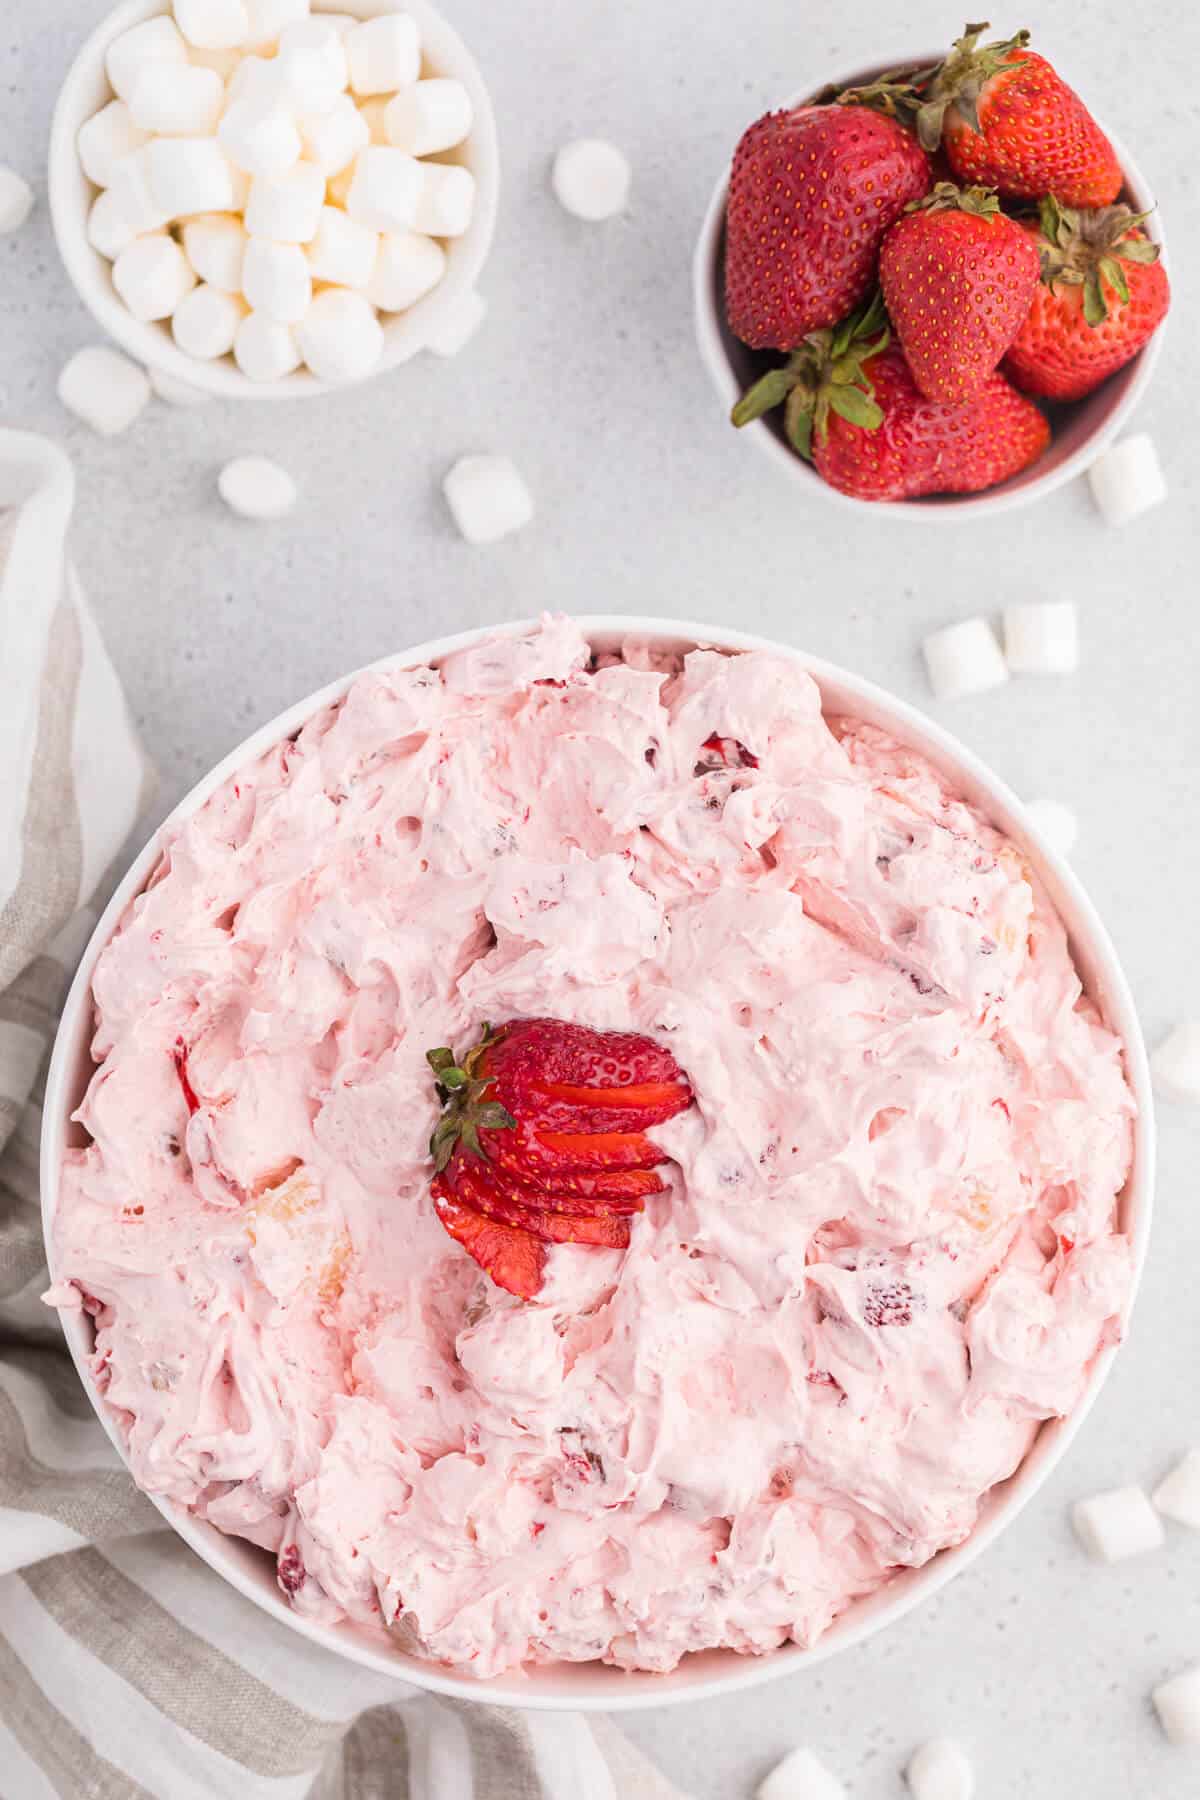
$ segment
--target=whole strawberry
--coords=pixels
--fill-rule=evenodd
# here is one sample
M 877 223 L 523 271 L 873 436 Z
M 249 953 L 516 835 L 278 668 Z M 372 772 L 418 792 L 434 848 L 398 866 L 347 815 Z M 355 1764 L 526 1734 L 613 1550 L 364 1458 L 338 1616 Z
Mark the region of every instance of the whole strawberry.
M 1086 212 L 1062 207 L 1052 195 L 1042 202 L 1040 222 L 1023 225 L 1041 255 L 1041 281 L 1028 314 L 1009 351 L 1005 367 L 1016 384 L 1028 392 L 1063 401 L 1080 399 L 1135 356 L 1158 328 L 1170 306 L 1168 274 L 1159 260 L 1159 247 L 1140 229 L 1145 217 L 1121 205 Z
M 918 387 L 926 397 L 961 404 L 977 395 L 1014 339 L 1029 308 L 1040 277 L 1040 259 L 1026 232 L 1000 212 L 998 197 L 984 189 L 963 189 L 941 182 L 926 199 L 914 203 L 886 235 L 880 257 L 880 279 L 886 307 Z
M 874 283 L 880 241 L 908 203 L 926 193 L 930 184 L 929 160 L 913 135 L 894 119 L 863 105 L 819 104 L 770 113 L 751 126 L 738 144 L 732 167 L 726 218 L 725 271 L 726 314 L 730 330 L 751 348 L 791 351 L 812 331 L 834 326 L 861 302 Z
M 932 152 L 941 142 L 950 165 L 962 182 L 993 188 L 1005 197 L 1038 198 L 1052 191 L 1067 206 L 1101 207 L 1117 199 L 1124 178 L 1113 147 L 1084 104 L 1042 56 L 1028 50 L 1029 33 L 1023 30 L 1010 39 L 982 46 L 978 43 L 988 25 L 969 25 L 946 60 L 922 86 L 917 125 L 921 143 Z

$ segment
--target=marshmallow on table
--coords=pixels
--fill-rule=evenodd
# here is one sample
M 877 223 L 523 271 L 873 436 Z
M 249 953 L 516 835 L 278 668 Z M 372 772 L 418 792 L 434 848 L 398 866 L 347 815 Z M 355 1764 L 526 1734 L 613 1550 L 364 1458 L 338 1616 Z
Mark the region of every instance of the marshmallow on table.
M 1194 1530 L 1200 1530 L 1200 1450 L 1190 1450 L 1153 1492 L 1152 1502 L 1159 1513 Z
M 1149 1060 L 1155 1087 L 1166 1098 L 1176 1103 L 1200 1105 L 1200 1021 L 1191 1020 L 1180 1023 L 1156 1049 Z
M 249 14 L 243 0 L 174 0 L 173 9 L 177 25 L 190 47 L 204 51 L 221 51 L 237 49 L 246 43 L 250 30 Z
M 284 243 L 265 238 L 251 237 L 247 243 L 244 260 L 242 290 L 251 308 L 282 324 L 295 324 L 305 315 L 312 298 L 312 278 L 305 250 L 297 243 Z
M 266 382 L 279 380 L 299 367 L 301 358 L 292 328 L 252 311 L 243 320 L 238 330 L 234 345 L 234 355 L 239 368 L 251 381 Z
M 186 408 L 207 404 L 212 398 L 207 392 L 157 368 L 152 368 L 149 372 L 150 383 L 155 395 L 170 405 Z
M 291 25 L 282 33 L 276 60 L 282 90 L 288 103 L 301 115 L 319 115 L 329 111 L 346 89 L 348 81 L 348 63 L 342 35 L 327 21 L 314 17 Z
M 757 1789 L 757 1800 L 846 1800 L 846 1791 L 843 1785 L 824 1765 L 811 1750 L 802 1747 L 793 1751 L 772 1769 Z
M 166 234 L 155 234 L 135 239 L 115 260 L 112 273 L 113 284 L 123 303 L 137 320 L 149 322 L 168 318 L 197 282 L 195 272 L 180 246 Z
M 1053 602 L 1016 604 L 1006 608 L 1003 614 L 1005 653 L 1010 670 L 1015 673 L 1065 674 L 1075 672 L 1079 663 L 1077 610 L 1071 601 Z
M 119 99 L 129 102 L 138 77 L 147 65 L 153 63 L 186 64 L 188 60 L 186 41 L 172 18 L 164 14 L 144 21 L 116 38 L 106 52 L 105 65 L 110 85 Z
M 1196 1665 L 1153 1689 L 1151 1697 L 1161 1725 L 1169 1740 L 1179 1746 L 1200 1746 L 1200 1665 Z
M 238 210 L 241 196 L 237 173 L 215 137 L 155 137 L 136 155 L 145 159 L 146 176 L 152 200 L 168 219 L 182 218 L 189 215 Z
M 104 190 L 98 195 L 89 212 L 87 224 L 87 237 L 91 246 L 110 261 L 114 261 L 138 236 L 137 231 L 131 226 L 120 205 L 119 198 L 110 190 Z
M 225 86 L 220 76 L 211 70 L 186 64 L 158 63 L 146 65 L 139 73 L 133 85 L 128 111 L 133 125 L 146 134 L 198 137 L 215 132 L 225 106 Z
M 301 244 L 309 242 L 316 233 L 325 199 L 326 181 L 318 168 L 301 162 L 281 175 L 272 177 L 258 176 L 253 179 L 245 212 L 245 225 L 249 235 L 269 238 L 281 243 Z
M 621 213 L 627 204 L 631 182 L 631 170 L 628 160 L 618 148 L 605 140 L 586 137 L 565 145 L 556 155 L 552 172 L 552 188 L 562 207 L 573 216 L 589 222 L 599 222 Z
M 172 329 L 175 341 L 184 352 L 198 360 L 211 360 L 228 354 L 233 348 L 238 330 L 248 308 L 241 297 L 206 285 L 198 285 L 180 301 L 173 314 Z
M 0 235 L 16 231 L 26 222 L 32 210 L 34 199 L 33 190 L 25 179 L 6 166 L 0 165 Z
M 346 201 L 346 211 L 363 225 L 379 231 L 401 232 L 413 228 L 424 177 L 422 165 L 414 158 L 392 147 L 368 145 L 356 159 Z
M 349 67 L 350 86 L 355 93 L 363 98 L 392 93 L 417 81 L 420 74 L 420 37 L 416 22 L 408 14 L 394 13 L 364 21 L 347 32 L 344 40 Z
M 446 252 L 435 240 L 414 232 L 383 233 L 377 240 L 377 254 L 364 290 L 374 305 L 387 312 L 402 312 L 433 289 L 441 279 L 446 267 Z
M 907 1784 L 915 1800 L 972 1800 L 975 1790 L 974 1772 L 970 1762 L 959 1745 L 950 1739 L 941 1738 L 928 1741 L 915 1752 L 905 1772 Z
M 1026 802 L 1026 811 L 1036 829 L 1054 851 L 1065 857 L 1070 855 L 1078 838 L 1078 820 L 1073 811 L 1061 802 L 1042 797 Z
M 1102 454 L 1087 472 L 1093 498 L 1106 523 L 1112 526 L 1122 526 L 1164 500 L 1167 495 L 1166 482 L 1153 440 L 1146 433 L 1138 433 L 1121 441 Z
M 274 89 L 257 89 L 251 84 L 233 99 L 218 128 L 217 137 L 224 152 L 237 167 L 253 178 L 281 176 L 298 164 L 302 149 L 301 135 L 295 119 L 283 104 Z
M 310 10 L 309 0 L 244 0 L 248 16 L 248 28 L 245 43 L 251 49 L 256 50 L 274 47 L 288 27 L 307 18 Z
M 426 341 L 426 348 L 437 355 L 446 358 L 455 356 L 471 341 L 486 317 L 486 302 L 476 290 L 463 296 L 451 307 Z
M 337 175 L 349 165 L 371 139 L 368 124 L 348 94 L 340 94 L 329 111 L 318 116 L 303 117 L 298 121 L 304 159 L 320 169 L 327 178 Z
M 123 354 L 107 346 L 90 346 L 78 351 L 61 370 L 57 386 L 58 397 L 65 407 L 102 436 L 115 436 L 131 425 L 150 399 L 151 387 L 145 370 Z
M 384 126 L 389 143 L 416 157 L 431 155 L 456 147 L 468 136 L 473 122 L 473 109 L 469 93 L 462 83 L 453 79 L 434 78 L 418 81 L 397 94 L 386 104 Z
M 230 292 L 239 292 L 242 287 L 245 248 L 248 240 L 242 220 L 234 213 L 218 213 L 190 218 L 182 227 L 183 247 L 188 258 L 200 279 L 209 285 Z
M 927 637 L 922 647 L 931 686 L 937 698 L 956 698 L 980 693 L 1002 685 L 1008 678 L 1008 668 L 992 629 L 984 619 L 976 617 L 943 628 Z
M 218 477 L 218 488 L 222 498 L 232 511 L 245 518 L 255 520 L 273 520 L 283 517 L 294 508 L 298 496 L 295 482 L 286 471 L 266 458 L 258 456 L 245 456 L 234 460 L 222 468 Z
M 108 194 L 112 196 L 113 218 L 119 213 L 126 221 L 132 233 L 136 236 L 161 229 L 169 221 L 170 213 L 157 203 L 149 187 L 148 144 L 119 158 L 114 168 Z
M 365 378 L 378 366 L 384 351 L 384 334 L 374 308 L 363 294 L 342 288 L 331 287 L 318 294 L 296 330 L 296 341 L 305 364 L 319 380 L 333 384 L 353 382 Z
M 342 287 L 366 290 L 371 281 L 380 245 L 379 234 L 335 207 L 323 206 L 314 239 L 306 246 L 307 266 L 313 278 Z
M 534 516 L 532 497 L 520 473 L 508 458 L 497 455 L 470 455 L 460 459 L 449 471 L 443 482 L 443 492 L 460 533 L 469 543 L 480 545 L 495 542 L 525 526 Z
M 147 141 L 148 133 L 134 125 L 128 105 L 123 100 L 113 100 L 81 125 L 77 138 L 77 149 L 83 169 L 89 180 L 99 187 L 106 188 L 111 184 L 117 164 L 122 157 L 138 149 Z
M 1072 1525 L 1082 1546 L 1093 1559 L 1109 1565 L 1157 1549 L 1165 1542 L 1165 1535 L 1161 1521 L 1140 1486 L 1130 1486 L 1100 1493 L 1077 1503 L 1072 1510 Z
M 460 166 L 435 163 L 420 163 L 421 179 L 412 224 L 417 231 L 439 238 L 459 237 L 468 229 L 474 210 L 476 180 L 469 170 Z

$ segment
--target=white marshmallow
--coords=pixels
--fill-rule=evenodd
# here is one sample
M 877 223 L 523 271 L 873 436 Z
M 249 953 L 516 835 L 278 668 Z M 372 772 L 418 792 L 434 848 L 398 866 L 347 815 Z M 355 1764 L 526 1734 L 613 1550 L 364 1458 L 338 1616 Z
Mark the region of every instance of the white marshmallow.
M 419 80 L 421 59 L 419 31 L 416 22 L 408 14 L 394 13 L 371 19 L 357 25 L 347 33 L 344 41 L 349 64 L 350 87 L 361 97 L 388 94 Z
M 457 146 L 468 136 L 474 120 L 470 96 L 465 86 L 456 79 L 421 79 L 393 97 L 386 106 L 384 123 L 388 142 L 417 157 L 435 154 Z
M 922 647 L 931 686 L 938 699 L 955 698 L 984 692 L 1001 685 L 1008 680 L 1008 668 L 992 629 L 984 619 L 976 617 L 943 628 L 927 637 Z
M 129 104 L 129 114 L 136 128 L 148 134 L 199 137 L 215 132 L 225 104 L 225 87 L 221 77 L 211 70 L 193 66 L 160 63 L 147 65 L 136 78 Z
M 1152 1054 L 1150 1064 L 1155 1087 L 1166 1099 L 1179 1104 L 1200 1105 L 1200 1021 L 1188 1020 L 1178 1024 Z
M 461 458 L 445 476 L 443 491 L 461 535 L 470 543 L 480 545 L 495 542 L 527 525 L 535 514 L 532 497 L 520 473 L 508 458 L 496 455 L 472 455 Z
M 296 332 L 297 342 L 306 365 L 320 381 L 339 384 L 362 380 L 373 372 L 383 356 L 384 333 L 373 307 L 363 294 L 340 288 L 328 288 L 316 297 Z
M 139 321 L 147 322 L 165 319 L 171 315 L 184 297 L 196 284 L 195 273 L 179 245 L 164 233 L 137 238 L 115 260 L 112 273 L 113 284 L 126 307 Z
M 950 1739 L 941 1738 L 928 1741 L 917 1750 L 908 1764 L 905 1774 L 906 1782 L 915 1800 L 971 1800 L 975 1792 L 974 1772 L 971 1764 L 961 1747 Z
M 148 156 L 149 143 L 117 160 L 109 189 L 115 207 L 126 220 L 134 235 L 160 230 L 168 221 L 170 214 L 156 202 L 150 188 Z
M 171 406 L 187 408 L 208 404 L 212 396 L 205 391 L 157 368 L 152 368 L 149 372 L 151 386 L 156 396 Z
M 242 297 L 200 284 L 181 300 L 174 313 L 172 327 L 175 343 L 187 354 L 200 360 L 212 360 L 232 352 L 238 329 L 247 310 Z
M 365 290 L 371 281 L 380 242 L 378 234 L 336 208 L 326 205 L 322 210 L 316 235 L 307 248 L 308 265 L 315 279 L 342 287 Z
M 101 435 L 108 437 L 115 436 L 132 424 L 149 400 L 151 389 L 145 370 L 123 354 L 107 346 L 89 346 L 77 352 L 62 369 L 57 384 L 58 398 L 67 409 Z
M 118 197 L 110 190 L 104 190 L 98 195 L 89 212 L 87 227 L 88 242 L 103 256 L 112 262 L 134 241 L 138 234 L 130 224 L 121 208 Z
M 232 293 L 241 291 L 247 235 L 242 220 L 233 213 L 220 213 L 190 218 L 182 228 L 183 247 L 199 278 L 210 286 Z
M 1112 526 L 1122 526 L 1167 498 L 1167 485 L 1153 440 L 1146 433 L 1137 433 L 1119 442 L 1101 455 L 1087 472 L 1093 498 L 1106 523 Z
M 325 23 L 332 24 L 343 38 L 360 22 L 357 18 L 348 13 L 322 11 L 320 17 Z
M 627 205 L 631 181 L 631 169 L 628 160 L 616 146 L 602 139 L 583 138 L 563 146 L 556 155 L 552 171 L 552 189 L 565 210 L 583 221 L 598 222 L 620 214 Z
M 189 61 L 192 66 L 208 68 L 216 72 L 227 86 L 243 62 L 243 54 L 240 49 L 203 49 L 193 46 L 189 47 Z
M 1075 672 L 1079 664 L 1077 608 L 1070 600 L 1053 602 L 1017 604 L 1006 608 L 1003 614 L 1005 653 L 1010 670 L 1015 673 L 1044 674 L 1066 674 Z
M 1163 1526 L 1142 1489 L 1132 1485 L 1121 1489 L 1106 1491 L 1079 1502 L 1072 1508 L 1072 1524 L 1082 1546 L 1093 1559 L 1110 1564 L 1157 1549 L 1166 1541 Z
M 413 232 L 385 233 L 377 240 L 378 252 L 366 286 L 367 297 L 378 307 L 387 312 L 402 312 L 433 289 L 441 279 L 446 267 L 446 254 L 441 245 L 431 238 Z
M 386 126 L 387 109 L 390 102 L 386 97 L 376 97 L 359 102 L 358 109 L 368 129 L 369 141 L 374 144 L 384 145 L 389 142 Z
M 1200 1746 L 1200 1665 L 1196 1665 L 1153 1689 L 1151 1697 L 1162 1727 L 1169 1740 L 1179 1746 Z
M 242 0 L 174 0 L 173 8 L 176 21 L 183 36 L 191 47 L 204 51 L 222 51 L 240 48 L 246 43 L 250 30 L 248 10 Z
M 846 1800 L 846 1791 L 843 1785 L 825 1766 L 812 1751 L 806 1748 L 797 1748 L 772 1769 L 757 1789 L 757 1800 Z
M 257 521 L 276 520 L 292 511 L 298 498 L 297 487 L 292 477 L 278 465 L 261 456 L 245 456 L 234 460 L 223 467 L 218 477 L 218 488 L 222 498 L 232 511 L 244 518 Z
M 348 64 L 342 36 L 331 24 L 319 18 L 310 18 L 288 27 L 281 36 L 277 60 L 283 90 L 290 105 L 301 115 L 320 115 L 328 112 L 344 93 L 348 82 Z
M 252 310 L 239 326 L 234 346 L 234 354 L 239 368 L 251 381 L 264 382 L 279 380 L 299 367 L 301 359 L 292 329 Z
M 244 0 L 248 15 L 247 46 L 253 50 L 273 48 L 288 27 L 308 17 L 310 9 L 309 0 Z
M 374 230 L 399 232 L 413 228 L 425 174 L 420 163 L 403 152 L 387 146 L 370 145 L 357 156 L 346 202 L 346 209 L 353 218 Z
M 124 101 L 115 99 L 84 123 L 77 136 L 77 148 L 82 166 L 89 180 L 99 187 L 106 188 L 111 184 L 117 163 L 124 156 L 138 149 L 147 141 L 148 133 L 136 126 L 131 118 L 129 108 Z
M 26 222 L 33 208 L 34 196 L 31 186 L 17 172 L 6 166 L 0 164 L 0 235 L 16 231 Z
M 277 178 L 257 177 L 252 181 L 245 216 L 246 228 L 251 237 L 262 236 L 283 243 L 299 244 L 308 242 L 315 236 L 325 198 L 325 179 L 318 168 L 301 162 Z
M 370 140 L 368 124 L 348 94 L 340 94 L 329 111 L 319 116 L 300 118 L 299 125 L 304 159 L 320 169 L 327 178 L 337 175 L 350 164 Z
M 105 66 L 110 84 L 118 98 L 128 102 L 131 98 L 138 76 L 149 63 L 162 62 L 184 65 L 188 60 L 186 43 L 173 19 L 164 14 L 144 21 L 116 38 L 106 51 Z
M 258 102 L 282 107 L 286 110 L 277 60 L 252 54 L 239 57 L 236 67 L 227 79 L 227 109 L 243 99 L 252 99 Z
M 284 175 L 298 163 L 302 147 L 300 133 L 295 120 L 276 95 L 244 90 L 229 106 L 218 128 L 218 142 L 234 164 L 253 178 L 273 179 Z
M 1152 1501 L 1159 1514 L 1200 1532 L 1200 1448 L 1189 1451 L 1153 1492 Z
M 1063 857 L 1069 857 L 1078 839 L 1079 823 L 1076 814 L 1064 804 L 1050 798 L 1040 797 L 1026 802 L 1026 810 L 1032 824 L 1053 850 Z
M 169 219 L 179 219 L 190 215 L 239 210 L 240 191 L 233 167 L 215 137 L 162 137 L 154 139 L 136 154 L 145 158 L 146 173 L 152 201 Z
M 305 315 L 312 298 L 312 280 L 304 249 L 298 244 L 277 242 L 265 238 L 251 237 L 247 244 L 244 261 L 243 292 L 251 307 L 274 321 L 287 325 L 295 324 Z
M 427 340 L 426 348 L 441 357 L 448 358 L 459 354 L 474 337 L 484 321 L 487 309 L 485 299 L 476 291 L 472 291 L 459 299 L 438 324 Z
M 465 167 L 423 162 L 421 168 L 421 182 L 412 223 L 414 229 L 434 237 L 449 238 L 461 236 L 469 227 L 474 211 L 476 186 L 473 174 Z

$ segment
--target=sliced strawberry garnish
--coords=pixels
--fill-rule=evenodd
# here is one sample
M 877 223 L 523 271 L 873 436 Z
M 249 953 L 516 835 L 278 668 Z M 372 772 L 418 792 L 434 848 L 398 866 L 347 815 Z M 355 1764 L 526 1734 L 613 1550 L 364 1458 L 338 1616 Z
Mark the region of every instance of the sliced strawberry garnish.
M 669 1160 L 669 1154 L 642 1133 L 604 1132 L 537 1132 L 535 1142 L 553 1161 L 554 1169 L 563 1173 L 584 1173 L 595 1170 L 632 1170 L 650 1168 Z M 531 1165 L 541 1170 L 541 1160 L 531 1160 Z
M 510 1210 L 533 1214 L 545 1212 L 578 1218 L 605 1216 L 620 1218 L 642 1211 L 644 1203 L 641 1197 L 621 1196 L 596 1198 L 525 1187 L 507 1177 L 495 1164 L 464 1156 L 453 1159 L 441 1178 L 460 1201 L 492 1216 L 508 1218 L 506 1211 L 493 1211 L 492 1202 L 501 1204 Z M 527 1221 L 516 1216 L 508 1221 L 522 1225 Z
M 630 1241 L 630 1219 L 616 1214 L 594 1215 L 531 1208 L 504 1193 L 489 1189 L 486 1183 L 477 1183 L 468 1190 L 460 1180 L 455 1186 L 455 1195 L 459 1202 L 489 1219 L 527 1232 L 544 1242 L 585 1244 L 605 1248 L 627 1248 Z
M 545 1263 L 545 1251 L 542 1243 L 529 1232 L 489 1218 L 458 1202 L 439 1179 L 434 1182 L 432 1192 L 435 1209 L 444 1228 L 490 1276 L 497 1285 L 522 1298 L 533 1298 L 541 1289 Z

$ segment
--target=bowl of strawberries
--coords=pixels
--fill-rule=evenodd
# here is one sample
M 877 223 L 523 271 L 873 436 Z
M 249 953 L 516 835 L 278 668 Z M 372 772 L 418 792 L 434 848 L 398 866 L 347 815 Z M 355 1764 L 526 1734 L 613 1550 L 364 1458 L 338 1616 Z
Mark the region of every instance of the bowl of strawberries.
M 811 490 L 850 505 L 889 503 L 892 511 L 928 520 L 1005 509 L 1037 499 L 1080 473 L 1119 431 L 1151 379 L 1171 298 L 1160 225 L 1145 177 L 1023 31 L 994 41 L 972 25 L 946 54 L 887 69 L 857 70 L 750 125 L 705 215 L 694 263 L 696 326 L 701 353 L 734 425 Z

